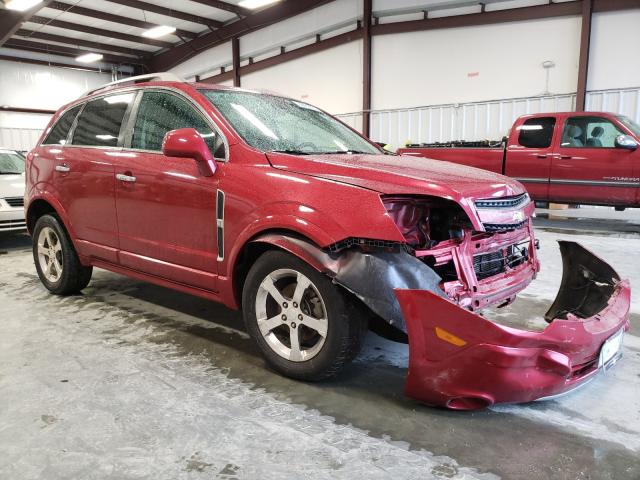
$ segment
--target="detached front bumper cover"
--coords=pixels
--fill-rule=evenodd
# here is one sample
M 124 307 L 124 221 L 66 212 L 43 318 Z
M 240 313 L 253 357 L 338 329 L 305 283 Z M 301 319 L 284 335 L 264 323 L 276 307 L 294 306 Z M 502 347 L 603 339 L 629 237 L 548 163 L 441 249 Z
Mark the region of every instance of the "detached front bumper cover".
M 563 278 L 557 297 L 545 316 L 550 325 L 540 332 L 525 331 L 497 324 L 460 307 L 451 301 L 430 291 L 402 289 L 395 290 L 406 324 L 410 348 L 409 371 L 405 388 L 406 395 L 431 405 L 467 410 L 482 408 L 498 403 L 526 402 L 567 392 L 590 379 L 602 368 L 600 351 L 606 340 L 627 329 L 630 301 L 630 288 L 609 265 L 577 243 L 559 242 L 563 260 Z M 616 353 L 608 363 L 614 363 L 621 354 Z

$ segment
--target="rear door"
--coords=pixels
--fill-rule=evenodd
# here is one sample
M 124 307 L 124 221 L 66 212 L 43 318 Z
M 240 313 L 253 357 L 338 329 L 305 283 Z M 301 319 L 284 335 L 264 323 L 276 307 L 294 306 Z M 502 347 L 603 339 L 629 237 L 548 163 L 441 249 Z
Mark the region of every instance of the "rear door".
M 615 138 L 625 132 L 611 120 L 603 116 L 576 115 L 567 117 L 558 142 L 552 163 L 550 189 L 550 198 L 554 201 L 577 203 L 617 205 L 631 205 L 635 201 L 637 185 L 633 180 L 633 160 L 635 156 L 632 151 L 615 147 Z
M 63 157 L 56 161 L 55 180 L 58 198 L 66 211 L 77 238 L 77 246 L 81 254 L 115 263 L 117 259 L 118 242 L 115 203 L 115 195 L 114 160 L 121 150 L 121 126 L 134 101 L 135 93 L 119 93 L 105 96 L 88 101 L 83 107 L 76 119 L 69 142 L 64 146 Z
M 167 132 L 178 128 L 194 128 L 203 136 L 217 160 L 225 160 L 225 143 L 214 127 L 190 100 L 180 94 L 164 90 L 145 90 L 137 100 L 136 115 L 131 118 L 126 151 L 119 157 L 117 168 L 116 197 L 121 262 L 124 266 L 208 290 L 216 290 L 217 266 L 216 215 L 217 176 L 203 178 L 194 159 L 167 157 L 162 154 L 162 142 Z
M 506 154 L 505 174 L 523 183 L 532 199 L 540 201 L 546 201 L 549 193 L 549 182 L 553 148 L 553 141 L 556 134 L 557 117 L 553 116 L 545 116 L 543 117 L 534 117 L 517 121 L 511 134 Z

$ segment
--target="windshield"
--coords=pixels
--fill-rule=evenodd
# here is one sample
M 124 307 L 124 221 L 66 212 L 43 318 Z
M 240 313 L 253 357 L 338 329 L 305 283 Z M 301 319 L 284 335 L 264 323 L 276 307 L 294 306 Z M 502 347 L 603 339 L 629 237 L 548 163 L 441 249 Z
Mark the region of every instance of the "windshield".
M 265 152 L 280 152 L 296 154 L 360 153 L 371 154 L 381 154 L 379 150 L 362 137 L 330 116 L 308 104 L 291 99 L 270 95 L 249 92 L 218 90 L 202 90 L 201 93 L 206 96 L 248 145 Z
M 20 174 L 25 171 L 25 167 L 24 158 L 20 155 L 18 153 L 6 151 L 0 151 L 0 174 Z
M 633 132 L 636 137 L 640 138 L 640 125 L 635 122 L 629 118 L 625 116 L 617 116 L 618 120 L 629 129 Z

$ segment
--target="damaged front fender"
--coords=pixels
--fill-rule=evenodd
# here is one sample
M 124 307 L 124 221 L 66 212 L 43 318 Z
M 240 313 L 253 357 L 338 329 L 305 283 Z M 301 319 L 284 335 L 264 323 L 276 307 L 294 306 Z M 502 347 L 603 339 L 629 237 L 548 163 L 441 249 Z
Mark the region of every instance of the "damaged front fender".
M 255 239 L 253 243 L 269 243 L 290 252 L 318 270 L 330 276 L 334 282 L 349 290 L 374 312 L 390 324 L 402 331 L 407 332 L 405 323 L 395 290 L 420 290 L 436 292 L 437 295 L 446 296 L 440 287 L 441 278 L 430 268 L 417 258 L 403 251 L 397 252 L 377 251 L 367 252 L 356 249 L 350 249 L 337 254 L 328 253 L 307 241 L 297 237 L 274 234 L 266 234 Z
M 628 281 L 621 281 L 617 273 L 601 259 L 574 242 L 559 242 L 563 259 L 563 280 L 555 301 L 545 316 L 550 325 L 541 332 L 519 330 L 492 322 L 430 291 L 402 289 L 395 290 L 407 325 L 410 350 L 409 371 L 405 388 L 406 395 L 432 405 L 465 410 L 481 408 L 497 403 L 526 402 L 567 392 L 589 380 L 600 370 L 615 362 L 621 356 L 621 334 L 628 328 L 630 289 Z M 615 340 L 618 351 L 607 351 L 605 359 L 601 354 L 603 345 L 609 339 Z

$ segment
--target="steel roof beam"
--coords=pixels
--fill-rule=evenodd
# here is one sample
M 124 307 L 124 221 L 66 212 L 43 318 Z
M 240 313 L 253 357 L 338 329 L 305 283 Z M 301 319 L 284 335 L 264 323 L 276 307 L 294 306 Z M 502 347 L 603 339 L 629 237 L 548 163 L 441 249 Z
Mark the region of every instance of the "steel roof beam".
M 40 53 L 50 54 L 75 58 L 76 57 L 88 53 L 86 50 L 62 46 L 29 41 L 12 38 L 5 43 L 4 47 L 19 50 L 30 51 Z M 104 54 L 103 59 L 104 63 L 125 64 L 134 65 L 143 63 L 141 59 L 107 54 Z
M 162 15 L 204 25 L 213 28 L 219 28 L 225 23 L 217 20 L 179 11 L 173 9 L 152 4 L 138 0 L 108 0 L 109 2 Z
M 155 55 L 148 65 L 150 71 L 164 71 L 192 57 L 202 51 L 229 41 L 234 37 L 240 36 L 286 19 L 330 2 L 334 0 L 296 0 L 276 3 L 272 6 L 252 14 L 243 19 L 229 24 L 215 31 L 203 35 L 191 41 L 175 46 L 166 52 Z
M 2 46 L 20 27 L 25 21 L 27 21 L 41 9 L 45 7 L 54 0 L 45 0 L 26 11 L 22 12 L 14 11 L 6 9 L 0 10 L 0 46 Z
M 229 12 L 233 13 L 239 16 L 248 16 L 252 14 L 251 10 L 240 7 L 240 6 L 222 1 L 210 0 L 192 0 L 192 1 L 215 8 Z
M 151 52 L 113 45 L 106 44 L 73 38 L 26 29 L 20 29 L 14 34 L 14 38 L 17 36 L 27 39 L 31 38 L 34 39 L 60 43 L 72 46 L 83 47 L 93 50 L 120 53 L 134 56 L 142 58 L 149 57 Z
M 58 1 L 53 1 L 47 6 L 49 8 L 97 19 L 113 23 L 131 26 L 145 30 L 157 27 L 159 24 L 138 20 L 123 16 L 66 3 Z M 195 38 L 198 34 L 194 32 L 176 29 L 175 35 L 186 38 Z
M 91 34 L 108 38 L 113 38 L 121 40 L 163 48 L 169 48 L 175 46 L 170 42 L 163 41 L 151 39 L 140 36 L 121 33 L 99 28 L 87 26 L 75 23 L 38 16 L 34 16 L 28 21 L 40 24 L 75 31 Z

